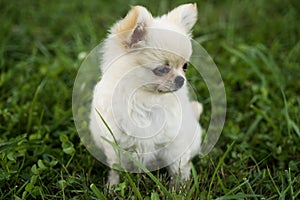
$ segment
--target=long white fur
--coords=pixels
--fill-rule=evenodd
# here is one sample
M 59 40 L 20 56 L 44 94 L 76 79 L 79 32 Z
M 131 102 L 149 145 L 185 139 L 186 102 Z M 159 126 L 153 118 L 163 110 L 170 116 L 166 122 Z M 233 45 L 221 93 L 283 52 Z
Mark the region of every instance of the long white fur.
M 190 102 L 188 98 L 188 90 L 185 83 L 179 90 L 173 92 L 161 93 L 143 86 L 148 83 L 160 84 L 164 87 L 168 87 L 175 76 L 185 76 L 180 66 L 191 57 L 192 49 L 190 39 L 190 32 L 197 19 L 197 10 L 195 4 L 186 4 L 176 8 L 162 17 L 153 18 L 146 8 L 139 6 L 134 7 L 124 19 L 118 22 L 112 27 L 111 32 L 105 41 L 102 50 L 102 61 L 101 65 L 102 73 L 101 81 L 97 83 L 94 90 L 90 123 L 90 128 L 96 144 L 102 149 L 106 156 L 109 167 L 121 163 L 115 149 L 109 143 L 102 139 L 103 136 L 113 142 L 115 138 L 119 146 L 132 153 L 134 157 L 151 170 L 156 168 L 153 163 L 162 167 L 166 163 L 170 164 L 168 168 L 171 177 L 180 176 L 181 181 L 190 177 L 190 160 L 200 151 L 201 137 L 201 128 L 198 122 L 203 106 L 197 102 Z M 169 64 L 176 67 L 172 68 L 172 77 L 157 80 L 150 69 L 168 59 Z M 139 171 L 126 156 L 122 156 L 122 165 L 128 170 Z M 109 184 L 116 184 L 120 181 L 117 172 L 111 169 L 108 179 Z M 100 113 L 114 134 L 114 139 L 100 119 L 98 112 Z

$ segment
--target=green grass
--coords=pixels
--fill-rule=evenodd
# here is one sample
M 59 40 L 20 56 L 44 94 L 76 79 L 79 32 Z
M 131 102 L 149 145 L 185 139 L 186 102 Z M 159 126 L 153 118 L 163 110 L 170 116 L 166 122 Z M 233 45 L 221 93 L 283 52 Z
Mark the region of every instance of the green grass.
M 222 1 L 202 1 L 198 3 L 199 20 L 194 30 L 194 38 L 202 44 L 213 58 L 218 66 L 225 84 L 228 102 L 226 123 L 222 134 L 217 144 L 211 153 L 202 159 L 194 158 L 191 180 L 178 192 L 166 191 L 158 185 L 168 186 L 166 173 L 129 174 L 121 173 L 121 183 L 112 191 L 108 191 L 104 181 L 109 169 L 93 158 L 81 143 L 75 128 L 72 117 L 72 88 L 77 72 L 82 61 L 78 57 L 79 52 L 87 52 L 100 43 L 111 25 L 126 14 L 131 5 L 140 4 L 147 6 L 155 15 L 163 13 L 185 1 L 163 1 L 156 3 L 149 1 L 117 1 L 113 3 L 95 0 L 85 1 L 36 1 L 30 2 L 1 0 L 0 5 L 0 135 L 0 199 L 134 199 L 138 198 L 151 199 L 244 199 L 300 199 L 300 193 L 300 28 L 299 24 L 300 8 L 297 1 Z M 201 121 L 205 128 L 209 120 L 209 95 L 205 85 L 192 69 L 188 73 L 190 81 L 197 92 L 198 97 L 204 104 L 205 111 Z

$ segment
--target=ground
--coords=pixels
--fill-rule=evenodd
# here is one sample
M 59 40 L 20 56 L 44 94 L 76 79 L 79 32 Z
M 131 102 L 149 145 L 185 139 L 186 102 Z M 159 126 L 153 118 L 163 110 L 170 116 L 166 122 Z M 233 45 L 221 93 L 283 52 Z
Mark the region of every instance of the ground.
M 201 43 L 214 60 L 222 76 L 225 86 L 227 98 L 227 114 L 224 129 L 214 149 L 204 158 L 194 158 L 192 179 L 178 192 L 167 190 L 168 177 L 163 171 L 150 174 L 133 174 L 121 173 L 121 183 L 109 192 L 105 184 L 108 168 L 99 162 L 89 153 L 81 142 L 74 125 L 72 113 L 72 87 L 82 60 L 79 55 L 90 51 L 101 42 L 107 33 L 107 29 L 117 20 L 125 16 L 131 5 L 144 4 L 155 16 L 163 13 L 186 1 L 101 1 L 97 0 L 83 1 L 48 1 L 42 0 L 29 2 L 1 0 L 0 5 L 0 93 L 0 199 L 130 199 L 298 199 L 300 195 L 300 47 L 300 9 L 298 1 L 230 1 L 198 1 L 199 18 L 193 33 L 194 39 Z M 205 83 L 191 67 L 188 72 L 188 78 L 204 108 L 204 112 L 201 121 L 205 129 L 210 119 L 210 99 Z

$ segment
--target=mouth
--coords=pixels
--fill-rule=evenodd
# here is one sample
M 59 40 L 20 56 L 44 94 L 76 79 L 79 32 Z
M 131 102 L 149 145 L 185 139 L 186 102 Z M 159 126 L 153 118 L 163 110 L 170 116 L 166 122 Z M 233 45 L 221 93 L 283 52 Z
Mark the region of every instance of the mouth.
M 156 91 L 159 93 L 168 93 L 173 91 L 166 91 L 158 89 Z
M 183 87 L 178 87 L 175 85 L 168 86 L 159 84 L 148 84 L 144 86 L 144 89 L 150 92 L 152 92 L 162 94 L 170 93 L 178 91 L 178 90 Z
M 164 88 L 167 90 L 164 90 L 159 88 L 158 87 L 156 91 L 159 93 L 168 93 L 175 92 L 181 88 Z

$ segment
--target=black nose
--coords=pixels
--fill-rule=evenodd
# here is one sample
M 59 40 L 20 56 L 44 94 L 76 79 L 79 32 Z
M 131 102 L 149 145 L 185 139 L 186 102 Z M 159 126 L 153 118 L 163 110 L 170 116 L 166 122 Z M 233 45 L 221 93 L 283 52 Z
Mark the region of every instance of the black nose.
M 181 76 L 177 76 L 174 81 L 175 83 L 176 88 L 181 88 L 183 86 L 184 82 L 185 79 Z

